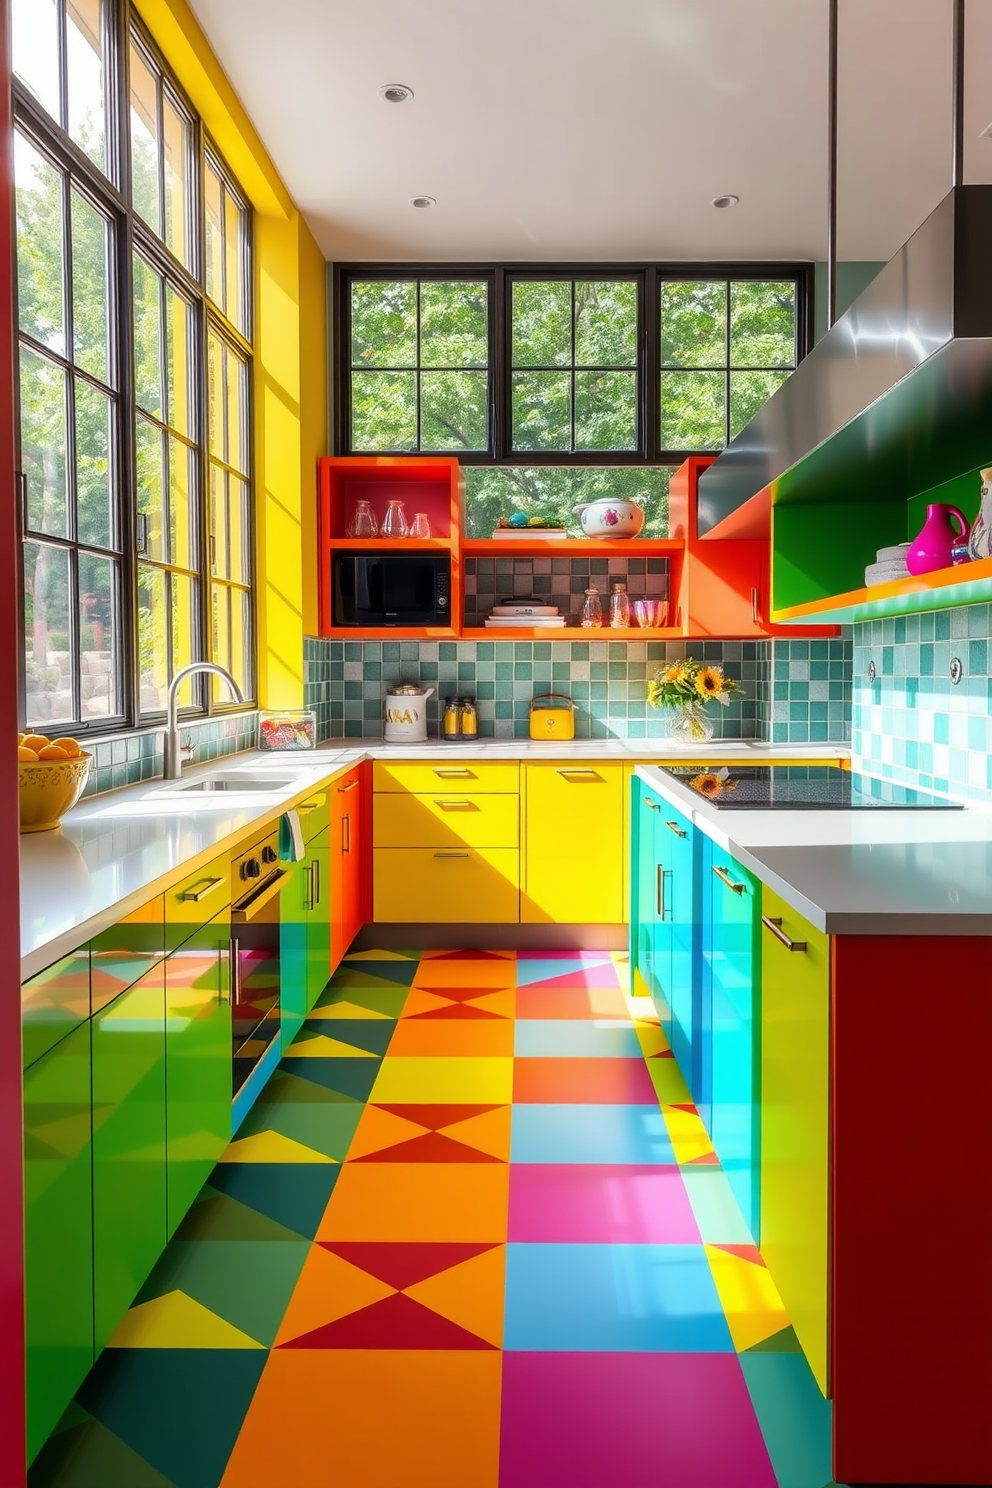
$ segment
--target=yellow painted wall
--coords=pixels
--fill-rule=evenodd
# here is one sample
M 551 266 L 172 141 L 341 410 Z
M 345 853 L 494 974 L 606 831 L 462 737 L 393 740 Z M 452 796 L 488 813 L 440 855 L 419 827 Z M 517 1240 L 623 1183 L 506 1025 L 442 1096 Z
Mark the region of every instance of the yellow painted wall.
M 254 376 L 258 701 L 265 708 L 303 705 L 303 637 L 316 632 L 316 462 L 326 446 L 326 275 L 323 257 L 185 0 L 140 0 L 139 12 L 253 205 L 255 230 Z

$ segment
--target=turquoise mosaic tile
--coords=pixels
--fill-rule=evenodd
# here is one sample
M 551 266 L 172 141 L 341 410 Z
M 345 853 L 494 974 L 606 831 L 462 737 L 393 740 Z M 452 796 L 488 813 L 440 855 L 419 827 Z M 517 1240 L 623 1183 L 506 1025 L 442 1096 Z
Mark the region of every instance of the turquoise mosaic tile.
M 838 638 L 778 640 L 767 643 L 768 657 L 767 671 L 760 684 L 759 711 L 763 737 L 774 743 L 847 743 L 851 738 L 852 710 L 851 677 L 852 673 L 853 638 L 848 627 Z
M 88 745 L 94 756 L 84 793 L 86 797 L 160 777 L 163 772 L 163 729 L 139 731 Z M 188 737 L 193 747 L 192 764 L 202 764 L 242 751 L 255 748 L 257 743 L 257 713 L 253 712 L 182 723 L 182 738 Z

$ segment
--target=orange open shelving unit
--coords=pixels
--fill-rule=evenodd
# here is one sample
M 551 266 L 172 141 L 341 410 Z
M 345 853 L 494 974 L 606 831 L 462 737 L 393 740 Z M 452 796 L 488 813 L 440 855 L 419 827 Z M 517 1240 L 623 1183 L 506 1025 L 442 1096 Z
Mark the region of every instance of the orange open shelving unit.
M 777 626 L 770 619 L 768 538 L 752 537 L 715 541 L 697 536 L 696 499 L 698 477 L 715 457 L 690 457 L 672 477 L 669 490 L 670 536 L 666 539 L 539 538 L 522 533 L 508 538 L 470 538 L 464 534 L 464 476 L 456 457 L 352 456 L 321 459 L 319 474 L 319 609 L 321 636 L 343 639 L 502 640 L 587 640 L 596 635 L 615 641 L 674 641 L 686 639 L 763 639 L 772 636 L 836 635 L 835 623 Z M 669 564 L 669 624 L 658 628 L 591 631 L 577 626 L 488 628 L 464 623 L 464 565 L 467 558 L 583 556 L 666 559 Z M 450 551 L 452 624 L 446 627 L 343 627 L 332 625 L 331 566 L 335 550 L 360 551 Z M 347 537 L 347 527 L 358 499 L 369 499 L 381 524 L 387 501 L 402 498 L 409 518 L 419 509 L 427 512 L 434 535 L 429 539 L 356 539 Z

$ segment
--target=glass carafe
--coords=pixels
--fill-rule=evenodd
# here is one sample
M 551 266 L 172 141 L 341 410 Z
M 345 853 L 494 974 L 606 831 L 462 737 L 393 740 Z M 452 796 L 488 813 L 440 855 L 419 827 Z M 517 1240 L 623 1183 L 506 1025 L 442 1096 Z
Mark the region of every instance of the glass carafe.
M 379 535 L 379 529 L 376 517 L 370 502 L 365 499 L 360 499 L 357 503 L 347 529 L 346 536 L 359 539 L 374 538 Z
M 596 587 L 586 588 L 581 610 L 580 623 L 581 628 L 601 628 L 603 623 L 602 608 L 598 589 Z
M 610 602 L 610 628 L 626 629 L 631 626 L 630 603 L 626 588 L 626 584 L 622 582 L 614 582 Z
M 408 536 L 409 530 L 405 514 L 404 504 L 403 500 L 389 500 L 381 529 L 381 535 L 386 538 L 404 538 Z
M 425 512 L 416 512 L 409 530 L 409 537 L 417 539 L 429 539 L 432 535 L 430 523 L 428 516 Z

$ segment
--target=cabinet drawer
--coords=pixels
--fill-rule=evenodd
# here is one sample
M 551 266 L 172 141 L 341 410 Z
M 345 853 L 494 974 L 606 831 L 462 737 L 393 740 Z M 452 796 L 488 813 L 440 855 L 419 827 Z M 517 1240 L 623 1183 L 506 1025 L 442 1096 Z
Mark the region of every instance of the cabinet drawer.
M 516 762 L 486 763 L 439 759 L 435 762 L 401 762 L 375 761 L 373 765 L 373 783 L 375 792 L 393 793 L 400 792 L 425 793 L 454 790 L 476 793 L 516 793 L 519 788 L 519 767 Z
M 379 848 L 374 851 L 374 920 L 380 922 L 473 923 L 517 923 L 519 918 L 519 853 L 513 849 L 501 848 L 438 850 L 415 848 Z
M 515 794 L 483 794 L 448 790 L 435 794 L 382 794 L 375 799 L 373 839 L 375 848 L 456 848 L 461 846 L 517 849 L 519 842 L 519 797 Z
M 170 952 L 221 911 L 231 901 L 231 866 L 229 854 L 222 854 L 165 893 L 166 938 Z
M 59 961 L 23 984 L 21 990 L 23 1068 L 27 1068 L 90 1017 L 90 975 L 89 948 L 84 946 L 76 953 Z
M 304 798 L 295 808 L 300 819 L 304 841 L 309 842 L 329 826 L 329 795 L 327 790 L 319 790 Z

